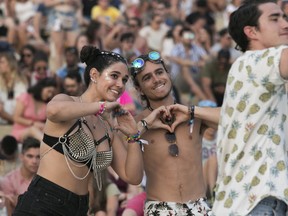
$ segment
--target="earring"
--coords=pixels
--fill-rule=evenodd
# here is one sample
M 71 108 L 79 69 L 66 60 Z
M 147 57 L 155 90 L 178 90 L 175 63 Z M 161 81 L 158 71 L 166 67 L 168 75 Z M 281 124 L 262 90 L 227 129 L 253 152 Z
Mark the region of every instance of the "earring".
M 90 79 L 93 83 L 97 84 L 96 83 L 98 82 L 91 77 L 90 78 Z

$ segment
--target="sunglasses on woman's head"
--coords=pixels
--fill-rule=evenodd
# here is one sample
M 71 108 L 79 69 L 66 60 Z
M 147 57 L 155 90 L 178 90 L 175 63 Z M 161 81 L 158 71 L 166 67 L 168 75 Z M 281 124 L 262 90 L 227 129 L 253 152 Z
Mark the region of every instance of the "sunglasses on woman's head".
M 152 51 L 148 53 L 147 57 L 140 58 L 136 58 L 133 62 L 132 61 L 131 68 L 133 68 L 133 72 L 132 76 L 134 77 L 140 72 L 144 69 L 145 63 L 147 61 L 149 61 L 158 64 L 163 62 L 163 60 L 162 60 L 159 52 L 155 51 Z

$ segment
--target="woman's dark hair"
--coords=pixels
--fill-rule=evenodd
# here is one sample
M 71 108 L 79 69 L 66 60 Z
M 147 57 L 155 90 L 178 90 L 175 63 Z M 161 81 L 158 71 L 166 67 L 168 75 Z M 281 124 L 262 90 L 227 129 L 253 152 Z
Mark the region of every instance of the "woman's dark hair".
M 84 77 L 85 84 L 88 86 L 90 82 L 90 69 L 95 68 L 99 71 L 100 75 L 105 69 L 109 67 L 113 64 L 119 62 L 121 62 L 127 65 L 127 60 L 117 53 L 112 52 L 108 51 L 102 51 L 95 47 L 91 46 L 84 46 L 81 51 L 80 56 L 80 60 L 87 65 L 85 70 Z
M 27 44 L 23 46 L 20 53 L 20 62 L 19 60 L 20 65 L 24 63 L 24 60 L 23 51 L 27 49 L 28 50 L 34 55 L 36 55 L 34 54 L 38 51 L 37 50 L 34 46 L 30 44 Z
M 6 135 L 6 137 L 5 135 L 0 143 L 2 152 L 3 153 L 7 156 L 11 156 L 15 154 L 16 153 L 18 149 L 18 145 L 17 141 L 15 137 L 10 135 Z
M 263 11 L 259 10 L 259 5 L 271 2 L 272 3 L 276 3 L 276 1 L 274 0 L 244 0 L 239 8 L 230 15 L 230 19 L 228 29 L 231 36 L 236 43 L 237 45 L 236 49 L 238 49 L 243 52 L 244 52 L 248 49 L 249 45 L 249 41 L 245 33 L 244 32 L 244 27 L 247 26 L 252 26 L 259 27 L 259 17 L 261 16 L 262 12 Z
M 34 67 L 35 63 L 36 63 L 40 61 L 44 61 L 48 63 L 48 56 L 45 52 L 38 50 L 40 51 L 38 51 L 34 54 L 33 65 Z
M 41 96 L 42 94 L 43 89 L 46 87 L 57 87 L 57 83 L 55 79 L 55 78 L 48 77 L 40 80 L 34 85 L 29 88 L 28 89 L 28 93 L 32 94 L 33 98 L 38 101 L 43 101 Z

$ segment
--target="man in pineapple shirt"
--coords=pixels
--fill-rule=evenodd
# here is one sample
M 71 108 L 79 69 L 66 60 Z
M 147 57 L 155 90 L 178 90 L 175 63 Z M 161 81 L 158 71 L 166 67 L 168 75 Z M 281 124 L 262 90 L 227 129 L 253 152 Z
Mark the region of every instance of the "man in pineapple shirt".
M 240 216 L 273 215 L 282 216 L 286 215 L 288 199 L 288 173 L 287 169 L 288 159 L 287 153 L 288 139 L 288 107 L 287 92 L 285 88 L 288 78 L 288 46 L 288 25 L 287 18 L 274 0 L 245 0 L 239 8 L 230 16 L 229 32 L 240 50 L 244 52 L 233 64 L 228 75 L 224 100 L 221 111 L 221 118 L 218 130 L 217 152 L 219 168 L 216 188 L 215 201 L 212 209 L 215 214 L 221 216 L 235 215 Z

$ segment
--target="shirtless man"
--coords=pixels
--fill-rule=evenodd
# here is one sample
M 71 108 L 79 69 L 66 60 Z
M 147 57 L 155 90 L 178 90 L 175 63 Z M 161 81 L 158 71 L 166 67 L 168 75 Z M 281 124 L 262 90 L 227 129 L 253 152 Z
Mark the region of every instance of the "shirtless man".
M 147 198 L 144 209 L 144 215 L 162 215 L 213 215 L 205 200 L 205 188 L 202 170 L 201 145 L 202 136 L 204 131 L 207 126 L 216 128 L 219 117 L 219 108 L 204 108 L 192 106 L 190 107 L 174 103 L 174 98 L 172 92 L 172 83 L 169 72 L 166 69 L 163 61 L 158 52 L 153 51 L 146 55 L 139 56 L 132 64 L 131 73 L 134 84 L 147 104 L 147 108 L 142 111 L 136 118 L 146 130 L 140 137 L 147 142 L 143 150 L 144 168 L 147 178 L 146 188 Z M 152 123 L 150 119 L 156 113 L 166 126 L 165 128 L 158 123 L 159 127 L 156 126 L 156 120 Z M 193 123 L 187 124 L 193 120 Z

